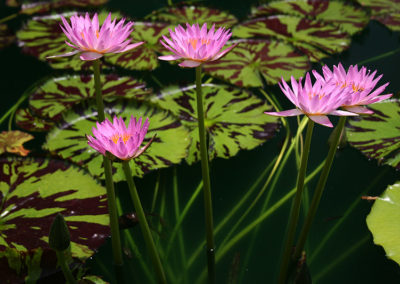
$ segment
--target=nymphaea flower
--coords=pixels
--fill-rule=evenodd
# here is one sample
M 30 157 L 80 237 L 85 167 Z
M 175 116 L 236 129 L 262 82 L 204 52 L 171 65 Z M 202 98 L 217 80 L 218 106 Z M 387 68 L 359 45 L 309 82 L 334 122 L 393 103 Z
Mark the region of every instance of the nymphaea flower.
M 326 84 L 320 80 L 316 80 L 313 85 L 309 74 L 307 72 L 304 87 L 302 84 L 302 78 L 297 82 L 292 75 L 291 82 L 292 88 L 282 79 L 282 83 L 279 83 L 280 88 L 286 96 L 297 108 L 289 110 L 277 112 L 265 112 L 266 114 L 276 116 L 295 116 L 303 114 L 307 115 L 310 119 L 319 124 L 330 127 L 333 126 L 327 115 L 349 116 L 354 116 L 358 115 L 348 111 L 338 110 L 338 109 L 348 98 L 349 89 L 341 88 L 332 84 Z
M 76 50 L 60 55 L 51 56 L 47 58 L 71 56 L 80 52 L 80 59 L 86 61 L 95 60 L 108 53 L 121 53 L 135 48 L 144 43 L 142 42 L 131 44 L 131 39 L 126 40 L 133 30 L 133 22 L 129 22 L 124 26 L 125 19 L 121 19 L 117 24 L 115 19 L 111 22 L 111 14 L 110 12 L 100 29 L 97 12 L 91 20 L 88 13 L 84 16 L 74 15 L 70 17 L 71 26 L 64 17 L 61 17 L 64 26 L 60 25 L 62 30 L 71 42 L 66 41 L 67 44 Z
M 357 65 L 352 65 L 349 67 L 347 73 L 340 62 L 338 65 L 333 67 L 333 73 L 326 65 L 322 68 L 324 77 L 314 71 L 314 75 L 317 79 L 327 83 L 331 83 L 341 87 L 342 88 L 348 88 L 351 90 L 347 100 L 343 103 L 342 108 L 349 111 L 360 114 L 371 114 L 374 112 L 363 106 L 378 102 L 390 98 L 393 94 L 387 94 L 379 96 L 385 89 L 389 83 L 380 86 L 374 90 L 377 83 L 381 79 L 382 74 L 375 78 L 377 71 L 372 72 L 363 66 L 359 70 Z
M 208 32 L 206 23 L 200 28 L 199 24 L 193 24 L 192 26 L 187 23 L 186 26 L 186 30 L 181 26 L 179 25 L 175 28 L 175 32 L 169 29 L 171 39 L 165 36 L 163 36 L 164 41 L 160 40 L 163 46 L 175 54 L 172 55 L 160 56 L 159 59 L 168 61 L 180 59 L 185 59 L 179 66 L 184 67 L 196 67 L 205 62 L 218 60 L 238 44 L 234 44 L 223 50 L 222 49 L 232 34 L 229 29 L 227 30 L 221 26 L 216 32 L 214 24 Z
M 88 145 L 102 154 L 105 155 L 109 152 L 114 156 L 122 160 L 127 160 L 138 157 L 141 154 L 149 147 L 153 139 L 151 139 L 145 146 L 140 147 L 147 132 L 149 125 L 148 117 L 142 125 L 142 117 L 138 121 L 132 115 L 128 126 L 127 128 L 123 119 L 124 118 L 118 118 L 114 116 L 112 124 L 107 118 L 102 123 L 96 122 L 97 130 L 94 126 L 92 130 L 94 137 L 87 135 Z

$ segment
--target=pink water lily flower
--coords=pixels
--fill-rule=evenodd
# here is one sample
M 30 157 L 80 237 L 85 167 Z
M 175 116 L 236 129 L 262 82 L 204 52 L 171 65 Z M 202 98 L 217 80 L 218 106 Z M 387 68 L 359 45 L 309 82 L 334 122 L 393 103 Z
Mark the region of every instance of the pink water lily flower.
M 291 82 L 292 88 L 282 79 L 282 83 L 279 83 L 280 88 L 286 96 L 297 108 L 289 110 L 277 112 L 265 112 L 265 114 L 276 116 L 295 116 L 303 114 L 307 115 L 310 119 L 319 124 L 330 127 L 334 127 L 327 116 L 327 115 L 350 116 L 356 116 L 357 114 L 348 111 L 338 110 L 338 109 L 347 99 L 348 94 L 350 91 L 332 84 L 326 84 L 320 80 L 317 80 L 313 85 L 309 74 L 307 72 L 304 87 L 302 84 L 302 78 L 297 82 L 292 75 Z
M 110 12 L 100 29 L 97 12 L 91 20 L 88 13 L 84 16 L 74 15 L 70 17 L 71 26 L 64 17 L 61 17 L 64 26 L 60 25 L 63 32 L 71 42 L 66 41 L 65 43 L 76 50 L 60 55 L 51 56 L 47 58 L 71 56 L 80 52 L 80 59 L 86 61 L 95 60 L 108 53 L 121 53 L 135 48 L 144 43 L 142 42 L 131 44 L 131 39 L 127 40 L 128 36 L 133 32 L 133 22 L 129 22 L 124 26 L 125 19 L 121 19 L 117 24 L 115 19 L 111 22 L 111 14 Z
M 351 91 L 347 100 L 343 103 L 342 108 L 355 113 L 364 114 L 371 114 L 374 112 L 363 106 L 378 102 L 390 98 L 393 94 L 387 94 L 379 96 L 385 89 L 389 83 L 380 86 L 374 90 L 377 83 L 381 79 L 382 74 L 375 78 L 377 71 L 371 72 L 364 66 L 359 69 L 357 65 L 351 65 L 347 72 L 340 62 L 338 65 L 333 67 L 333 72 L 325 65 L 323 68 L 323 77 L 314 71 L 314 75 L 317 79 L 327 83 L 330 82 L 344 88 L 349 88 Z
M 127 160 L 138 157 L 140 155 L 149 147 L 153 139 L 151 139 L 144 147 L 140 147 L 147 132 L 149 125 L 148 117 L 142 125 L 142 117 L 138 121 L 132 115 L 128 126 L 127 128 L 123 119 L 124 118 L 118 118 L 114 116 L 112 124 L 107 118 L 102 123 L 96 122 L 97 130 L 94 126 L 92 130 L 94 137 L 87 135 L 88 145 L 103 155 L 107 152 L 122 160 Z
M 214 61 L 222 57 L 238 44 L 234 44 L 223 50 L 222 49 L 232 34 L 229 29 L 227 30 L 221 26 L 215 33 L 215 26 L 214 24 L 208 32 L 206 23 L 200 28 L 199 24 L 193 24 L 192 26 L 187 23 L 186 26 L 186 31 L 182 26 L 178 25 L 175 29 L 175 32 L 169 29 L 171 39 L 165 36 L 163 36 L 164 41 L 160 40 L 163 46 L 175 54 L 172 55 L 160 56 L 159 59 L 168 61 L 180 59 L 184 59 L 184 61 L 178 65 L 184 67 L 196 67 L 205 62 Z

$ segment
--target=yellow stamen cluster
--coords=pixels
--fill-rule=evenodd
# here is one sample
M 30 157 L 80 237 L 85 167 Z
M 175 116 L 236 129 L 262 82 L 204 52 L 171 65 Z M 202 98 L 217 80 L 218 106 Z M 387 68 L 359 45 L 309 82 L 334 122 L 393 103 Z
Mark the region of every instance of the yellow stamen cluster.
M 127 141 L 128 141 L 131 136 L 131 135 L 127 133 L 123 133 L 122 135 L 119 133 L 116 134 L 111 137 L 111 138 L 114 143 L 117 144 L 117 143 L 119 139 L 119 138 L 123 138 L 122 139 L 125 145 Z

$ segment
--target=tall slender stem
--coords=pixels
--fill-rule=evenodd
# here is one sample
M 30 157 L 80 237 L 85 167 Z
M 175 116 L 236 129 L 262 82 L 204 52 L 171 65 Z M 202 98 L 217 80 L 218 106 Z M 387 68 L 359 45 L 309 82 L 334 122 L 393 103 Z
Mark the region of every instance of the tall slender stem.
M 111 161 L 107 157 L 103 156 L 103 162 L 105 177 L 109 213 L 111 232 L 112 247 L 114 262 L 115 266 L 123 266 L 123 259 L 121 245 L 117 211 L 116 206 L 115 193 L 113 180 L 112 173 Z M 105 119 L 103 99 L 102 98 L 102 89 L 100 77 L 100 62 L 98 59 L 93 62 L 94 77 L 96 98 L 98 117 L 98 121 L 101 122 Z
M 326 159 L 325 160 L 325 164 L 317 184 L 317 186 L 313 196 L 312 202 L 308 212 L 303 226 L 300 235 L 298 242 L 296 246 L 294 255 L 293 260 L 296 261 L 300 258 L 302 252 L 310 229 L 316 213 L 323 191 L 325 187 L 334 158 L 340 140 L 341 134 L 345 124 L 346 118 L 345 116 L 341 116 L 338 124 L 334 132 L 334 136 Z
M 136 187 L 133 180 L 132 173 L 129 163 L 129 161 L 124 161 L 122 164 L 126 180 L 128 184 L 131 197 L 134 204 L 135 209 L 139 222 L 146 246 L 150 255 L 154 268 L 159 280 L 159 283 L 167 283 L 164 271 L 152 237 L 151 232 L 146 219 L 141 203 Z
M 196 80 L 197 102 L 197 112 L 199 133 L 200 145 L 200 150 L 203 184 L 204 201 L 205 213 L 206 235 L 207 252 L 208 274 L 208 283 L 215 283 L 216 279 L 215 262 L 215 250 L 213 230 L 213 223 L 212 204 L 211 189 L 209 172 L 208 157 L 208 152 L 206 140 L 206 134 L 204 120 L 203 100 L 202 96 L 201 73 L 201 65 L 196 68 Z
M 77 282 L 72 273 L 67 263 L 65 256 L 65 252 L 63 251 L 55 250 L 57 256 L 58 262 L 58 263 L 60 266 L 66 280 L 68 284 L 77 284 Z
M 288 230 L 286 235 L 286 239 L 284 249 L 280 270 L 278 281 L 279 284 L 282 284 L 286 282 L 287 276 L 288 271 L 291 258 L 292 247 L 296 232 L 297 225 L 299 217 L 300 207 L 307 165 L 311 140 L 314 124 L 314 122 L 309 118 L 308 122 L 305 142 L 302 155 L 301 156 L 301 162 L 298 174 L 297 183 L 297 188 L 295 198 L 293 201 L 291 211 L 291 215 L 289 219 Z

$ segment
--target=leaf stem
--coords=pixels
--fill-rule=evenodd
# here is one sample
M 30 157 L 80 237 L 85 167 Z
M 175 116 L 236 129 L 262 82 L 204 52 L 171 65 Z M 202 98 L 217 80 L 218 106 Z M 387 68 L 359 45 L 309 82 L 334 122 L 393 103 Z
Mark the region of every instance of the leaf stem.
M 1 19 L 0 20 L 0 24 L 1 24 L 8 21 L 13 19 L 17 17 L 19 14 L 20 13 L 15 13 L 13 14 L 12 14 Z
M 297 188 L 295 198 L 292 204 L 291 213 L 289 220 L 288 228 L 281 265 L 280 270 L 278 281 L 279 284 L 282 284 L 286 282 L 290 261 L 291 259 L 292 247 L 296 232 L 297 223 L 298 223 L 301 202 L 307 165 L 314 123 L 311 119 L 308 119 L 307 129 L 305 142 L 302 155 L 301 156 L 301 162 L 297 180 Z
M 213 230 L 213 223 L 212 204 L 211 189 L 209 172 L 208 157 L 208 152 L 206 140 L 206 134 L 204 120 L 203 100 L 202 96 L 201 73 L 201 65 L 196 68 L 196 76 L 197 110 L 199 133 L 200 143 L 200 151 L 202 172 L 203 182 L 204 204 L 205 212 L 206 234 L 207 252 L 208 274 L 208 283 L 211 284 L 215 283 L 216 279 L 215 262 L 215 250 Z
M 63 251 L 55 250 L 57 256 L 58 262 L 60 266 L 66 280 L 68 284 L 77 284 L 77 282 L 70 269 L 66 259 L 65 256 L 65 251 Z
M 132 173 L 129 163 L 129 161 L 123 161 L 122 164 L 126 180 L 127 181 L 130 193 L 132 199 L 142 232 L 148 252 L 150 253 L 150 257 L 152 261 L 154 268 L 159 280 L 159 283 L 163 283 L 163 284 L 167 283 L 164 271 L 158 254 L 152 237 L 151 232 L 146 219 L 141 203 L 136 187 L 133 180 Z

